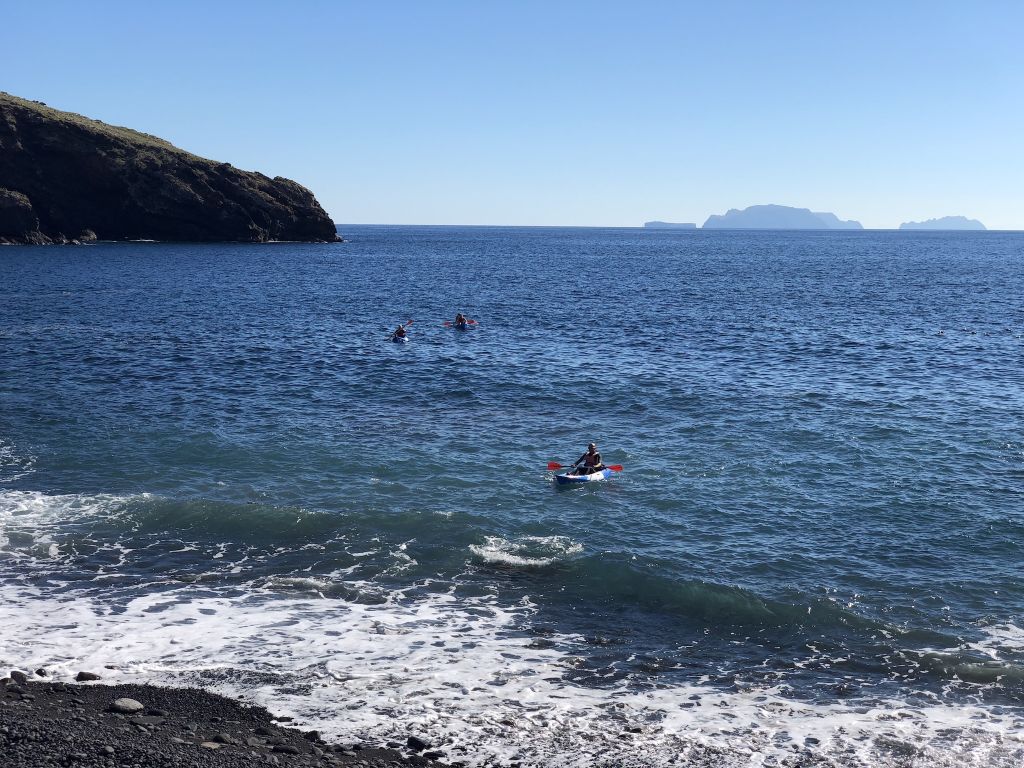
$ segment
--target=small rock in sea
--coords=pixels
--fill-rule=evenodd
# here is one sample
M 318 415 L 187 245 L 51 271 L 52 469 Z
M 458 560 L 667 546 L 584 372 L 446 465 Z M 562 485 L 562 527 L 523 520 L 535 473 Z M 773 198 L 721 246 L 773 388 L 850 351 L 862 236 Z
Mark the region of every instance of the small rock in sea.
M 110 711 L 123 714 L 133 714 L 141 711 L 145 708 L 143 704 L 131 698 L 120 698 L 113 701 L 109 707 Z
M 288 716 L 278 716 L 273 718 L 275 720 L 279 722 L 292 722 L 294 717 Z
M 220 749 L 222 746 L 220 743 L 208 741 L 204 741 L 199 745 L 203 748 L 214 750 Z
M 430 748 L 430 744 L 414 735 L 410 735 L 407 740 L 407 746 L 411 749 L 417 752 L 421 752 Z
M 390 741 L 386 743 L 387 747 L 391 749 L 401 749 L 404 745 L 398 742 Z
M 39 669 L 35 670 L 35 674 L 40 677 L 46 677 L 48 676 L 48 672 L 43 668 L 37 668 Z
M 300 754 L 300 750 L 296 747 L 292 745 L 284 744 L 274 746 L 273 750 L 274 752 L 290 754 Z
M 28 680 L 28 676 L 25 673 L 15 670 L 10 673 L 10 678 L 14 680 L 16 684 L 23 685 L 27 684 Z
M 435 750 L 433 751 L 424 752 L 423 756 L 431 760 L 436 760 L 441 759 L 445 757 L 445 753 L 441 751 Z
M 75 681 L 80 682 L 95 681 L 101 679 L 99 675 L 93 673 L 81 671 L 76 675 Z

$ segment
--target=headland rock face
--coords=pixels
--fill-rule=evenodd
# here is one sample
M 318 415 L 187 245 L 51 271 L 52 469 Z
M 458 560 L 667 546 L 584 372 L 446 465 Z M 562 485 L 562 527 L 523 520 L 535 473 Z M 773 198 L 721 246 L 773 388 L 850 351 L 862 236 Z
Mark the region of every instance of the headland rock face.
M 339 241 L 335 226 L 308 189 L 283 177 L 271 178 L 190 154 L 157 137 L 83 117 L 0 92 L 0 243 L 50 244 L 96 240 L 150 240 L 210 242 Z

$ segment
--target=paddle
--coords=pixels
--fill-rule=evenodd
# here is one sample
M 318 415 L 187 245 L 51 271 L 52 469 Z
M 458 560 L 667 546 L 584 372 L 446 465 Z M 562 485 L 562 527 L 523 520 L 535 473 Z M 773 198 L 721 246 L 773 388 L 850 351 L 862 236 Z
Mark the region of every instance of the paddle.
M 478 321 L 470 319 L 467 319 L 466 322 L 467 325 L 474 325 L 478 324 Z M 443 324 L 446 327 L 450 327 L 454 325 L 453 321 L 444 321 Z
M 572 467 L 555 462 L 547 462 L 547 470 L 554 470 L 568 468 L 572 468 Z M 607 465 L 603 468 L 618 472 L 623 471 L 623 465 Z

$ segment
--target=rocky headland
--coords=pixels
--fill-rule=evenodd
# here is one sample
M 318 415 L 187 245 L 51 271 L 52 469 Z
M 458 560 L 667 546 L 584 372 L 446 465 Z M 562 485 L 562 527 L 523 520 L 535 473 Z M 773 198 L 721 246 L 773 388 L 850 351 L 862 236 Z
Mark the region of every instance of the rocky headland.
M 982 222 L 962 216 L 946 216 L 941 218 L 931 219 L 921 222 L 906 222 L 901 224 L 899 229 L 904 230 L 966 230 L 983 231 L 987 229 Z
M 359 743 L 329 744 L 315 731 L 303 731 L 286 725 L 290 718 L 273 716 L 268 710 L 197 689 L 175 689 L 146 685 L 105 685 L 88 680 L 98 676 L 79 673 L 82 684 L 43 681 L 46 675 L 16 672 L 0 680 L 0 765 L 21 768 L 110 768 L 114 766 L 135 766 L 139 768 L 251 768 L 255 765 L 314 768 L 398 768 L 441 765 L 436 759 L 452 759 L 442 746 L 436 747 L 420 736 L 411 733 L 403 744 L 377 745 Z
M 851 220 L 847 221 L 841 220 L 834 214 L 829 212 L 813 212 L 809 209 L 777 205 L 754 205 L 742 210 L 731 209 L 722 215 L 711 215 L 703 225 L 703 229 L 854 229 L 859 230 L 864 228 L 859 222 Z
M 198 242 L 339 241 L 335 226 L 309 190 L 292 180 L 245 171 L 188 153 L 155 136 L 112 125 L 0 92 L 0 243 L 41 244 L 113 240 L 194 241 Z

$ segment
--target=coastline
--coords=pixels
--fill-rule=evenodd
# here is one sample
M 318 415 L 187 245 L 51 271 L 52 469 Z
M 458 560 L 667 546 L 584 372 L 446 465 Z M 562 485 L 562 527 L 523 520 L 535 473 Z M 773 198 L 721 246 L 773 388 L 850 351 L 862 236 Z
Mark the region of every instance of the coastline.
M 43 676 L 11 672 L 15 678 L 0 678 L 0 754 L 11 768 L 39 768 L 72 765 L 83 767 L 121 765 L 185 767 L 198 765 L 231 768 L 261 764 L 280 766 L 350 766 L 357 768 L 457 765 L 435 761 L 445 756 L 443 748 L 432 745 L 423 737 L 411 734 L 405 744 L 326 743 L 317 731 L 304 731 L 286 724 L 291 718 L 277 717 L 265 708 L 195 688 L 171 688 L 146 684 L 119 684 L 50 682 Z M 114 704 L 123 700 L 133 702 L 122 708 Z

